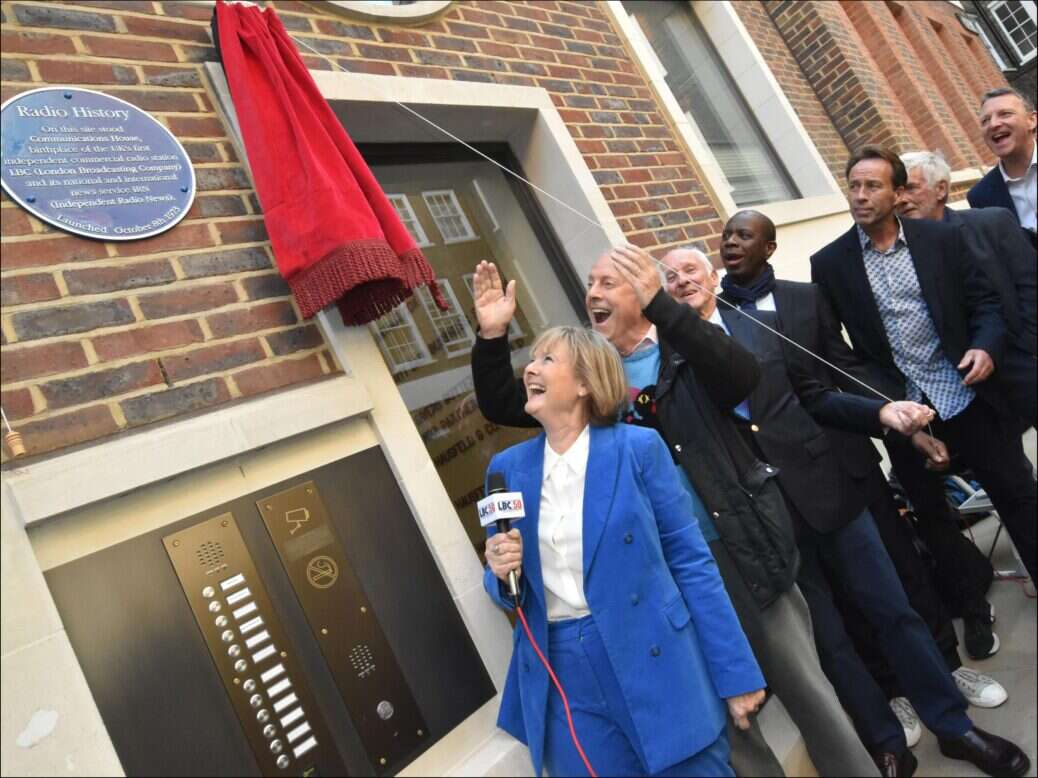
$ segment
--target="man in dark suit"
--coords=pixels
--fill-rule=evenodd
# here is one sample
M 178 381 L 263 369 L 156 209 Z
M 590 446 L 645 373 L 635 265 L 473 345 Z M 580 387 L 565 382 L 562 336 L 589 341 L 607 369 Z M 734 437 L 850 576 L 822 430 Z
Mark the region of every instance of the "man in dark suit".
M 802 563 L 798 582 L 808 601 L 822 665 L 884 775 L 908 775 L 916 768 L 901 725 L 852 644 L 835 604 L 828 580 L 833 577 L 878 631 L 884 654 L 929 727 L 947 744 L 958 743 L 963 751 L 947 750 L 995 772 L 1022 765 L 1012 744 L 974 729 L 965 712 L 966 704 L 926 625 L 911 607 L 874 524 L 870 503 L 893 510 L 892 496 L 879 468 L 879 455 L 866 436 L 882 436 L 885 421 L 899 404 L 836 391 L 828 366 L 774 333 L 780 333 L 820 357 L 842 340 L 823 299 L 814 285 L 777 280 L 768 259 L 776 247 L 774 224 L 760 213 L 742 210 L 723 227 L 721 253 L 726 269 L 722 302 L 709 316 L 758 357 L 763 375 L 744 408 L 735 412 L 736 427 L 757 455 L 779 467 L 778 480 L 796 524 Z M 663 259 L 668 293 L 678 301 L 689 298 L 690 276 L 686 278 L 682 257 L 673 251 Z M 992 760 L 990 751 L 1002 749 L 1009 761 Z M 703 316 L 705 306 L 688 300 Z M 974 748 L 983 741 L 996 748 Z
M 896 206 L 899 217 L 915 219 L 927 219 L 961 225 L 964 245 L 984 272 L 999 296 L 1008 334 L 1005 356 L 999 370 L 1011 409 L 1031 426 L 1035 425 L 1038 412 L 1038 362 L 1038 341 L 1036 283 L 1038 256 L 1035 249 L 1016 226 L 1010 212 L 998 207 L 958 210 L 946 207 L 950 183 L 950 169 L 940 154 L 932 152 L 914 152 L 900 155 L 907 172 L 907 184 Z
M 846 170 L 854 227 L 811 257 L 812 276 L 850 337 L 854 352 L 863 364 L 868 383 L 891 397 L 906 397 L 928 403 L 937 410 L 936 434 L 964 457 L 991 498 L 1033 579 L 1035 568 L 1036 483 L 1023 449 L 1016 420 L 1005 413 L 999 383 L 991 378 L 1002 358 L 1006 332 L 997 295 L 962 245 L 962 228 L 924 220 L 898 220 L 894 208 L 908 178 L 898 154 L 881 147 L 867 146 L 849 159 Z M 901 446 L 887 446 L 898 472 L 916 467 L 914 451 Z
M 1032 99 L 1012 88 L 1004 87 L 990 90 L 982 96 L 980 121 L 986 143 L 999 162 L 966 195 L 972 208 L 1000 207 L 1009 210 L 1035 246 L 1038 217 L 1036 200 L 1038 185 L 1038 159 L 1035 136 L 1038 117 Z

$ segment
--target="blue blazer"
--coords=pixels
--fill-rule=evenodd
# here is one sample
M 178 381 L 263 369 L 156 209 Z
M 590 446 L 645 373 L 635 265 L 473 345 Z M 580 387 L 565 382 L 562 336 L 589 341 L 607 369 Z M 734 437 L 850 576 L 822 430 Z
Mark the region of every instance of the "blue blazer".
M 765 683 L 693 513 L 691 500 L 679 480 L 670 453 L 655 430 L 623 424 L 592 427 L 583 506 L 583 590 L 641 741 L 632 745 L 645 756 L 647 773 L 656 773 L 693 755 L 717 740 L 725 725 L 726 706 L 722 699 L 763 688 Z M 515 525 L 522 535 L 524 554 L 521 582 L 521 603 L 535 639 L 543 651 L 548 647 L 548 625 L 538 543 L 538 525 L 545 439 L 543 434 L 496 454 L 487 471 L 504 473 L 509 490 L 524 493 L 527 515 Z M 514 646 L 497 724 L 529 747 L 536 776 L 542 774 L 546 708 L 551 681 L 518 622 L 512 639 Z M 502 608 L 513 608 L 507 590 L 488 568 L 484 576 L 485 589 Z

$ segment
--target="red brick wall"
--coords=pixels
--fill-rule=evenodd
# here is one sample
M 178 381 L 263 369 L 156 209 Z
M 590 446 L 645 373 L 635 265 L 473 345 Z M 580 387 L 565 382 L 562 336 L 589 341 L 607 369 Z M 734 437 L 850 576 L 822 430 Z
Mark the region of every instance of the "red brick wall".
M 984 144 L 976 120 L 978 96 L 986 89 L 1006 84 L 1004 78 L 980 41 L 957 21 L 957 8 L 943 0 L 916 0 L 904 3 L 885 0 L 842 0 L 838 2 L 787 0 L 764 0 L 764 8 L 848 148 L 855 149 L 867 143 L 883 143 L 904 151 L 926 148 L 942 150 L 954 169 L 994 163 Z
M 196 167 L 199 195 L 185 222 L 153 239 L 116 244 L 84 240 L 44 226 L 5 198 L 0 202 L 2 403 L 33 455 L 46 453 L 172 417 L 332 374 L 337 370 L 315 328 L 300 321 L 290 295 L 276 273 L 258 205 L 201 68 L 216 57 L 209 38 L 211 3 L 140 0 L 61 2 L 2 0 L 1 99 L 47 84 L 76 84 L 107 91 L 151 112 L 182 140 Z M 656 251 L 700 239 L 716 250 L 721 223 L 717 208 L 701 184 L 695 167 L 603 4 L 586 0 L 456 2 L 442 17 L 415 27 L 357 21 L 297 0 L 269 0 L 289 30 L 351 72 L 539 86 L 548 91 L 628 239 Z M 870 142 L 890 143 L 902 150 L 938 144 L 956 163 L 989 160 L 969 113 L 981 91 L 1004 81 L 985 51 L 954 17 L 954 7 L 940 0 L 908 3 L 747 0 L 735 6 L 831 170 L 840 180 L 848 149 Z M 323 57 L 303 55 L 310 68 L 332 69 Z
M 837 181 L 841 181 L 843 177 L 843 165 L 849 154 L 845 143 L 821 101 L 804 74 L 779 31 L 760 0 L 743 0 L 735 3 L 734 7 L 754 42 L 797 114 L 806 131 Z
M 5 198 L 2 202 L 2 403 L 33 456 L 333 373 L 337 370 L 316 329 L 300 321 L 290 295 L 274 269 L 258 205 L 201 68 L 216 57 L 208 35 L 211 4 L 144 0 L 53 2 L 2 0 L 2 99 L 50 83 L 76 84 L 107 91 L 155 114 L 185 145 L 196 167 L 199 195 L 186 220 L 159 238 L 109 245 L 73 237 L 38 222 Z M 416 27 L 361 22 L 293 0 L 272 1 L 287 28 L 349 71 L 542 87 L 549 92 L 629 240 L 656 250 L 702 238 L 716 249 L 721 221 L 693 166 L 601 4 L 560 0 L 456 3 L 440 18 Z M 310 68 L 331 69 L 326 59 L 305 53 Z

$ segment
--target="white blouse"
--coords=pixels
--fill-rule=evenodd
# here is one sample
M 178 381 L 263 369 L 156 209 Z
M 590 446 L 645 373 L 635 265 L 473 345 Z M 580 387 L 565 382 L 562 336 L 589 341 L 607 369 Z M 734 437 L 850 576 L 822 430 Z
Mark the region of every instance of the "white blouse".
M 590 427 L 585 427 L 576 440 L 564 454 L 557 454 L 546 441 L 545 446 L 538 533 L 542 573 L 549 621 L 579 618 L 590 614 L 583 590 L 583 508 L 585 479 L 590 446 Z

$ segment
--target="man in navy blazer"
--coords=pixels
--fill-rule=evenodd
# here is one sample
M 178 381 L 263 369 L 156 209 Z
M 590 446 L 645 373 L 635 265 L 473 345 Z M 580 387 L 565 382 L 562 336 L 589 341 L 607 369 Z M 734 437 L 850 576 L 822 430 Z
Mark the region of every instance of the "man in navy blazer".
M 1004 87 L 990 90 L 982 97 L 980 122 L 988 148 L 999 158 L 999 163 L 982 178 L 966 195 L 972 208 L 999 207 L 1009 210 L 1035 246 L 1038 217 L 1036 200 L 1038 187 L 1038 160 L 1035 136 L 1038 117 L 1032 100 L 1015 89 Z
M 898 220 L 893 209 L 908 180 L 904 165 L 894 151 L 869 145 L 851 157 L 847 165 L 848 199 L 856 226 L 811 257 L 812 280 L 817 283 L 849 335 L 855 355 L 864 363 L 866 382 L 891 397 L 916 399 L 935 406 L 940 420 L 934 424 L 937 436 L 961 453 L 990 496 L 1033 579 L 1035 568 L 1036 485 L 1014 418 L 1005 413 L 999 385 L 991 379 L 1002 362 L 1006 331 L 997 296 L 978 266 L 963 248 L 961 228 L 924 220 Z M 919 466 L 914 451 L 890 445 L 891 460 L 899 470 Z

